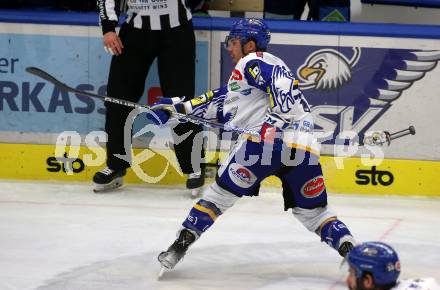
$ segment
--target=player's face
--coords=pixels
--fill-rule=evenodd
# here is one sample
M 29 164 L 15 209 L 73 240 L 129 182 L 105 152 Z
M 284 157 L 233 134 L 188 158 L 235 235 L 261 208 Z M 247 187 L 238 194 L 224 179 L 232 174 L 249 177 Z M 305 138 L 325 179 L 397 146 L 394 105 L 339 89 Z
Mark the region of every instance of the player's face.
M 351 266 L 349 269 L 348 277 L 347 275 L 346 281 L 347 287 L 351 290 L 358 290 L 359 288 L 357 286 L 357 281 L 354 269 Z
M 233 64 L 237 64 L 240 59 L 244 56 L 241 43 L 239 39 L 237 38 L 233 38 L 228 40 L 226 48 L 228 52 L 231 57 Z
M 360 282 L 357 278 L 356 280 L 356 275 L 355 270 L 351 267 L 350 266 L 348 275 L 346 279 L 346 283 L 347 287 L 351 290 L 369 290 L 376 289 L 375 285 L 374 284 L 372 276 L 368 274 L 363 277 L 361 281 L 361 284 L 357 283 Z

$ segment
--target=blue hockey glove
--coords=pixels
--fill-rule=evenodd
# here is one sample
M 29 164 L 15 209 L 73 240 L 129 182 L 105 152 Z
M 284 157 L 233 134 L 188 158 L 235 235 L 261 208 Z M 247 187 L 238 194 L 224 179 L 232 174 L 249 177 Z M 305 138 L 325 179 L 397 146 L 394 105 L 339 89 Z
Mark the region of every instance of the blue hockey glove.
M 165 124 L 173 114 L 177 112 L 185 114 L 185 110 L 183 104 L 184 97 L 180 98 L 181 97 L 174 97 L 172 98 L 161 98 L 156 102 L 150 106 L 150 109 L 155 112 L 157 116 L 155 117 L 151 114 L 147 114 L 147 118 L 157 125 Z
M 156 125 L 162 125 L 167 123 L 171 116 L 171 114 L 169 111 L 162 109 L 155 109 L 148 113 L 147 114 L 146 118 Z
M 154 110 L 159 109 L 167 111 L 171 113 L 171 114 L 175 112 L 181 112 L 183 108 L 183 98 L 175 97 L 173 98 L 161 98 L 156 102 L 150 106 L 150 109 Z
M 147 114 L 147 118 L 155 124 L 158 125 L 166 124 L 174 112 L 178 112 L 180 113 L 184 111 L 182 101 L 183 103 L 183 98 L 175 97 L 173 98 L 161 98 L 156 102 L 149 107 L 153 112 Z

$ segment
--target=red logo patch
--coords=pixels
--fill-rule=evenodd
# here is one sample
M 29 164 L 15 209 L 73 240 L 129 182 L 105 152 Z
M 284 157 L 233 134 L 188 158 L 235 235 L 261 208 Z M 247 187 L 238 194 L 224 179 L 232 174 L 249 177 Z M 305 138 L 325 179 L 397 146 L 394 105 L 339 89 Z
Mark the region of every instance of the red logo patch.
M 304 197 L 309 198 L 313 198 L 319 196 L 325 189 L 324 180 L 323 176 L 318 176 L 312 179 L 311 179 L 304 184 L 301 188 L 301 193 Z
M 251 177 L 250 173 L 247 169 L 243 168 L 240 168 L 236 170 L 236 173 L 244 180 L 248 181 L 248 182 L 250 181 L 250 177 Z
M 256 56 L 262 58 L 263 58 L 263 52 L 258 51 L 257 53 L 256 51 Z
M 243 79 L 243 77 L 239 70 L 235 69 L 234 69 L 232 73 L 231 80 L 235 80 L 239 81 Z

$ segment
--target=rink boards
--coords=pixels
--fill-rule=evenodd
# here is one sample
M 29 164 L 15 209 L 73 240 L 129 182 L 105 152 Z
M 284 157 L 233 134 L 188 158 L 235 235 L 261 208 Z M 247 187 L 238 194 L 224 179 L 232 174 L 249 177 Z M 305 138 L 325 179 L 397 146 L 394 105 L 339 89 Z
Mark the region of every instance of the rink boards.
M 366 166 L 359 157 L 352 157 L 341 159 L 336 159 L 331 156 L 322 156 L 321 161 L 327 188 L 329 192 L 344 193 L 385 194 L 435 196 L 440 196 L 440 188 L 438 184 L 438 172 L 440 172 L 440 166 L 439 162 L 430 161 L 385 159 L 378 165 Z M 91 182 L 94 173 L 105 166 L 97 158 L 98 148 L 79 147 L 70 149 L 66 154 L 61 153 L 57 158 L 54 145 L 6 144 L 0 144 L 0 162 L 8 166 L 0 166 L 0 177 L 8 179 L 54 180 Z M 173 152 L 169 150 L 153 150 L 145 149 L 135 149 L 133 155 L 143 159 L 138 170 L 129 170 L 126 179 L 127 183 L 140 183 L 148 185 L 178 185 L 184 183 L 185 178 L 178 168 Z M 275 177 L 271 177 L 265 180 L 264 185 L 280 187 L 280 181 Z M 91 162 L 95 162 L 94 166 L 85 165 Z M 207 158 L 214 158 L 213 154 L 208 154 Z
M 300 85 L 312 108 L 316 132 L 324 137 L 322 152 L 322 163 L 329 190 L 333 192 L 433 195 L 440 196 L 440 189 L 434 185 L 440 178 L 440 135 L 437 128 L 440 121 L 438 92 L 440 88 L 438 77 L 440 73 L 440 27 L 434 26 L 359 24 L 353 23 L 295 23 L 280 21 L 268 21 L 273 34 L 269 51 L 283 59 L 300 81 Z M 62 153 L 55 157 L 54 143 L 65 130 L 75 132 L 81 137 L 81 145 L 91 132 L 103 132 L 105 108 L 101 101 L 63 92 L 52 85 L 26 73 L 26 66 L 36 66 L 46 70 L 70 86 L 100 94 L 106 94 L 106 83 L 110 58 L 102 48 L 102 37 L 94 15 L 78 16 L 44 13 L 39 16 L 31 13 L 22 18 L 29 23 L 21 23 L 20 15 L 10 17 L 7 11 L 0 16 L 0 30 L 0 53 L 0 179 L 43 179 L 90 182 L 94 172 L 103 167 L 103 160 L 93 160 L 93 154 L 85 158 L 90 149 L 83 146 L 75 159 Z M 228 55 L 221 47 L 232 20 L 223 18 L 199 18 L 194 20 L 197 43 L 196 88 L 197 94 L 218 86 L 228 79 L 232 68 Z M 336 144 L 343 144 L 347 132 L 355 133 L 360 139 L 369 132 L 382 130 L 397 131 L 408 127 L 415 125 L 417 135 L 394 141 L 390 147 L 383 149 L 384 161 L 379 165 L 361 163 L 361 150 L 344 159 L 344 169 L 340 169 L 334 159 Z M 183 184 L 185 179 L 178 171 L 175 157 L 171 152 L 141 149 L 145 160 L 137 172 L 129 172 L 128 181 L 152 184 Z M 154 65 L 148 77 L 140 103 L 149 104 L 162 94 L 157 75 L 157 69 Z M 328 67 L 319 73 L 326 78 L 309 77 L 303 72 L 316 69 L 314 61 L 328 59 Z M 139 117 L 133 125 L 135 132 L 148 125 L 145 118 Z M 166 137 L 166 131 L 155 129 L 146 136 Z M 266 184 L 279 185 L 276 179 L 269 179 Z M 71 174 L 67 172 L 71 162 L 73 166 Z M 75 23 L 64 22 L 74 18 Z

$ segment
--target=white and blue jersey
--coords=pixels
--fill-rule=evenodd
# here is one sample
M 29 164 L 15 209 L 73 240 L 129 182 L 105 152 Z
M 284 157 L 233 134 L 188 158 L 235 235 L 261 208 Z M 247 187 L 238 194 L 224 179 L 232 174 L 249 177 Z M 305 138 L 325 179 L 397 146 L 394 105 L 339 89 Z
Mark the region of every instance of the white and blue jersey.
M 240 60 L 235 67 L 226 85 L 216 90 L 210 91 L 198 97 L 183 103 L 185 113 L 206 119 L 226 123 L 236 127 L 262 132 L 268 123 L 281 133 L 277 140 L 279 147 L 272 146 L 273 151 L 268 155 L 265 146 L 266 139 L 255 140 L 250 135 L 238 142 L 220 168 L 216 182 L 219 186 L 238 196 L 245 196 L 257 195 L 261 181 L 269 175 L 279 176 L 283 184 L 286 208 L 292 208 L 298 205 L 304 208 L 312 208 L 326 205 L 326 194 L 324 180 L 319 162 L 319 145 L 313 135 L 313 123 L 310 112 L 310 107 L 298 87 L 298 83 L 285 63 L 277 57 L 267 52 L 256 52 L 248 55 Z M 296 151 L 303 151 L 300 162 L 295 162 L 287 159 L 286 154 L 282 153 L 282 148 L 286 148 L 290 159 L 294 159 Z M 242 157 L 251 155 L 259 156 L 255 162 L 245 162 Z
M 265 121 L 273 120 L 275 126 L 284 131 L 298 129 L 298 123 L 306 118 L 310 119 L 309 129 L 302 128 L 306 131 L 311 131 L 312 124 L 309 105 L 298 87 L 298 81 L 294 77 L 287 65 L 279 58 L 267 52 L 256 52 L 248 55 L 240 60 L 235 67 L 226 85 L 216 90 L 211 91 L 190 101 L 184 103 L 185 113 L 212 120 L 214 119 L 220 122 L 228 122 L 231 126 L 259 131 Z

